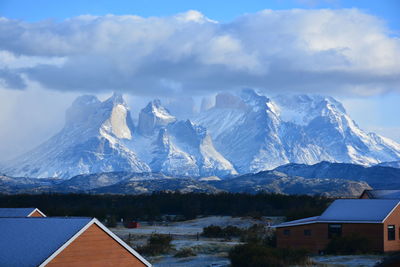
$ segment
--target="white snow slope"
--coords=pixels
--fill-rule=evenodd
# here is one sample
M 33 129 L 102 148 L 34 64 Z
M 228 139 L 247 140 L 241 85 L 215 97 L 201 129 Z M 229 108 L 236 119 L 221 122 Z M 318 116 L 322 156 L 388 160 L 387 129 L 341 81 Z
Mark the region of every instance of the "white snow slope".
M 41 177 L 57 177 L 68 178 L 78 174 L 112 171 L 157 172 L 178 176 L 222 176 L 266 170 L 288 163 L 298 163 L 313 164 L 321 161 L 344 162 L 370 165 L 400 160 L 400 144 L 376 134 L 363 132 L 346 112 L 342 105 L 331 97 L 312 95 L 277 96 L 269 98 L 250 89 L 245 89 L 238 95 L 225 93 L 217 95 L 214 107 L 198 114 L 190 120 L 180 121 L 163 106 L 159 100 L 154 100 L 141 110 L 137 126 L 133 125 L 129 110 L 121 95 L 115 94 L 103 103 L 93 96 L 78 97 L 67 111 L 65 126 L 60 132 L 35 149 L 6 164 L 1 171 L 11 176 Z

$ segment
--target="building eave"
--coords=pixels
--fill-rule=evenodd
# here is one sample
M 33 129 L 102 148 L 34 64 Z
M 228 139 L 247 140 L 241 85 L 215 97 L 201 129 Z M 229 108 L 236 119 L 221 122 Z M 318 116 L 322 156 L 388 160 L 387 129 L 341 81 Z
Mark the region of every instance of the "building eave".
M 340 220 L 342 221 L 326 220 L 319 220 L 317 221 L 313 221 L 301 223 L 288 224 L 284 225 L 280 225 L 272 226 L 274 228 L 280 228 L 296 226 L 312 224 L 324 223 L 334 223 L 347 224 L 345 223 L 352 224 L 381 224 L 384 222 L 382 221 L 346 221 Z
M 37 211 L 39 213 L 44 217 L 48 217 L 46 215 L 37 208 L 35 208 L 32 212 L 27 215 L 27 217 L 29 217 Z
M 396 205 L 387 215 L 382 221 L 382 222 L 386 222 L 384 221 L 393 213 L 395 209 L 399 206 L 400 202 L 399 201 Z
M 144 264 L 149 267 L 153 266 L 152 265 L 138 253 L 129 246 L 117 236 L 113 233 L 99 221 L 95 218 L 94 218 L 83 227 L 74 235 L 66 242 L 59 248 L 54 252 L 44 261 L 38 266 L 41 267 L 45 266 L 50 262 L 58 255 L 76 239 L 83 233 L 91 226 L 95 224 L 99 227 L 107 234 L 110 236 L 122 246 L 137 258 Z

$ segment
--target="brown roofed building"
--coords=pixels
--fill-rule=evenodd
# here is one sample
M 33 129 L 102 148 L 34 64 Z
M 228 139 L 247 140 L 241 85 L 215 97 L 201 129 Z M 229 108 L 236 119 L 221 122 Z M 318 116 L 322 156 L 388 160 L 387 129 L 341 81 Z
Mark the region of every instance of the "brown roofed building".
M 400 199 L 400 190 L 364 190 L 360 197 L 358 198 L 363 199 Z
M 46 215 L 38 209 L 36 208 L 0 208 L 0 218 L 11 217 L 46 217 Z
M 321 216 L 312 217 L 283 223 L 276 226 L 277 244 L 278 248 L 299 248 L 306 249 L 313 253 L 319 253 L 325 250 L 328 244 L 333 237 L 348 236 L 354 234 L 364 237 L 368 240 L 369 248 L 374 251 L 381 252 L 400 251 L 400 209 L 399 200 L 377 199 L 341 199 L 333 202 L 325 211 Z
M 71 267 L 86 266 L 130 266 L 135 267 L 150 266 L 152 265 L 128 245 L 114 234 L 96 219 L 86 218 L 17 218 L 0 218 L 0 266 L 67 266 Z

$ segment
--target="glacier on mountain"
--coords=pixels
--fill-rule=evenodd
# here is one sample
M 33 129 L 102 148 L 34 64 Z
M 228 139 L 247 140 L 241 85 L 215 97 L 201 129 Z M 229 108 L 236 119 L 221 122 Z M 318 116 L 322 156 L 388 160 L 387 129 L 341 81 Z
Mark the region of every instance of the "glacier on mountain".
M 330 97 L 314 95 L 282 95 L 269 98 L 257 93 L 253 90 L 243 90 L 240 95 L 219 94 L 216 98 L 216 105 L 212 108 L 199 114 L 193 121 L 208 128 L 214 141 L 215 147 L 230 161 L 240 173 L 255 172 L 271 169 L 287 163 L 299 163 L 314 164 L 321 161 L 344 162 L 368 165 L 399 159 L 400 155 L 400 145 L 391 140 L 373 133 L 366 133 L 349 117 L 341 103 Z
M 201 110 L 188 119 L 180 120 L 157 100 L 152 101 L 140 111 L 137 123 L 133 123 L 128 106 L 120 94 L 115 94 L 105 101 L 100 101 L 94 96 L 82 96 L 76 99 L 66 113 L 66 121 L 63 129 L 40 146 L 10 162 L 5 163 L 1 171 L 11 176 L 68 178 L 80 174 L 84 174 L 115 171 L 136 172 L 158 172 L 176 176 L 228 176 L 269 170 L 287 163 L 297 163 L 314 164 L 321 161 L 342 162 L 370 165 L 400 160 L 400 144 L 374 133 L 366 133 L 351 119 L 340 102 L 331 97 L 314 95 L 284 95 L 268 97 L 250 89 L 246 89 L 237 94 L 221 93 L 215 97 L 215 104 L 211 105 L 212 100 L 203 101 Z
M 66 113 L 66 123 L 62 130 L 43 144 L 13 161 L 9 162 L 3 171 L 17 176 L 34 177 L 57 177 L 68 178 L 80 174 L 104 172 L 116 170 L 128 170 L 134 172 L 147 172 L 151 171 L 148 165 L 138 158 L 136 154 L 123 144 L 123 140 L 132 138 L 133 125 L 128 108 L 121 95 L 115 94 L 103 103 L 93 96 L 82 96 L 76 99 Z

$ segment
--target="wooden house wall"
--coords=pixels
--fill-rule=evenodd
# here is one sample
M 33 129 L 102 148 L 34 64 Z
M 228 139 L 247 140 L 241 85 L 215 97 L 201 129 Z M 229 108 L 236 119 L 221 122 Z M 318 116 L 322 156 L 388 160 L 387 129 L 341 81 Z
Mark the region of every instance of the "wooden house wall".
M 142 262 L 128 251 L 116 241 L 95 224 L 93 224 L 83 233 L 69 245 L 46 266 L 67 266 L 71 267 L 78 266 L 100 266 L 98 267 L 107 266 L 116 266 L 121 267 L 130 266 L 134 267 L 145 266 Z

